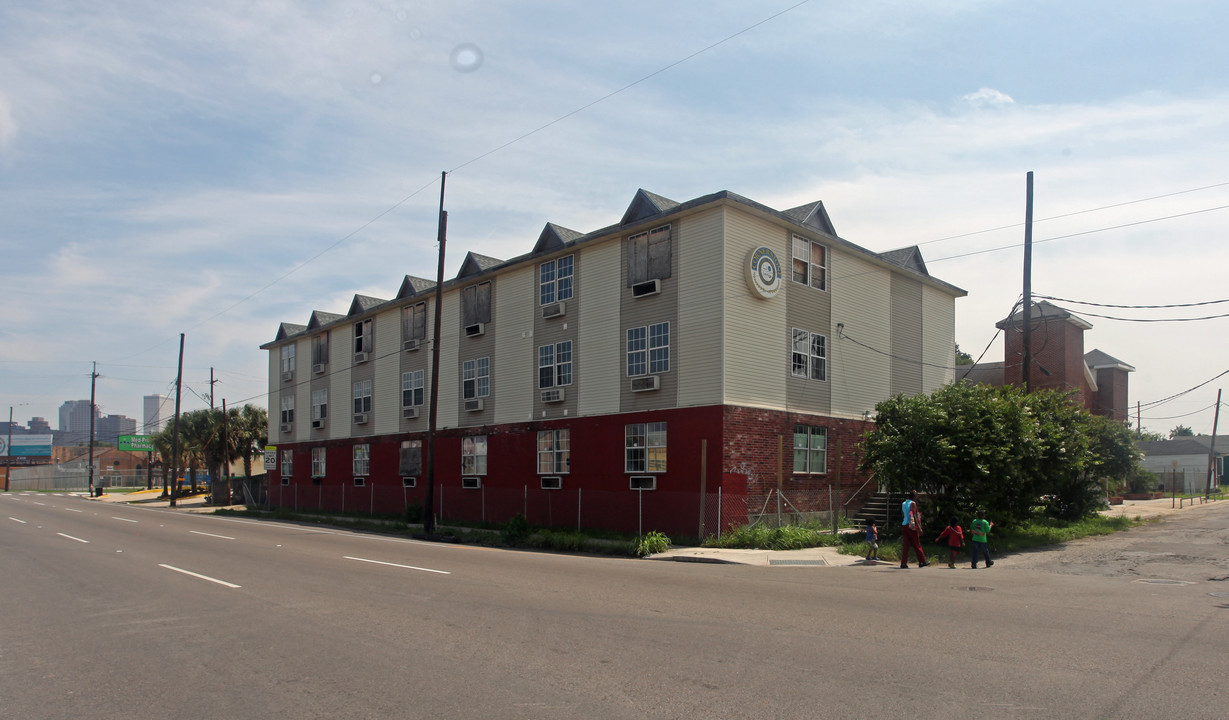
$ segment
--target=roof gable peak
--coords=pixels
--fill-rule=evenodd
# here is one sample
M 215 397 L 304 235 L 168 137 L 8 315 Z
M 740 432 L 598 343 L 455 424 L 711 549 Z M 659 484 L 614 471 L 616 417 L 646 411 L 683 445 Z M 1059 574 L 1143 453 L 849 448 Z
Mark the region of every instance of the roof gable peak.
M 663 213 L 679 206 L 680 203 L 642 189 L 639 189 L 627 209 L 621 221 L 622 225 L 634 223 Z

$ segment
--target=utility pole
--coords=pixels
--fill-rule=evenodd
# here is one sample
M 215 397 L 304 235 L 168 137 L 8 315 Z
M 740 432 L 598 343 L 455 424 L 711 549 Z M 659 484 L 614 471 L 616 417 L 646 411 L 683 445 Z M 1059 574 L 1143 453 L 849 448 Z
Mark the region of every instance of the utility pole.
M 1023 279 L 1023 338 L 1022 379 L 1026 394 L 1031 392 L 1031 369 L 1032 359 L 1031 336 L 1031 314 L 1032 296 L 1031 281 L 1032 247 L 1033 197 L 1033 172 L 1029 170 L 1027 174 L 1026 191 L 1026 207 Z
M 221 428 L 222 466 L 220 469 L 219 476 L 215 481 L 214 500 L 216 505 L 220 500 L 218 492 L 222 487 L 221 476 L 225 473 L 226 479 L 224 494 L 225 492 L 223 505 L 229 505 L 231 495 L 229 465 L 230 461 L 227 433 L 227 417 L 226 400 L 222 399 L 222 409 Z
M 8 431 L 8 437 L 5 452 L 6 456 L 5 469 L 5 479 L 4 492 L 9 492 L 13 453 L 12 448 L 13 406 L 10 406 L 10 413 Z
M 178 494 L 179 426 L 181 403 L 182 375 L 184 340 L 184 334 L 181 332 L 177 375 L 176 382 L 176 397 L 172 444 L 171 473 L 171 489 L 169 505 L 176 508 Z
M 1210 495 L 1212 477 L 1214 472 L 1216 462 L 1215 451 L 1215 446 L 1221 402 L 1221 390 L 1218 389 L 1216 408 L 1214 416 L 1214 423 L 1209 452 L 1208 469 L 1205 490 L 1205 499 Z
M 91 390 L 89 414 L 89 439 L 88 462 L 88 492 L 90 497 L 95 496 L 94 481 L 94 451 L 95 415 L 95 396 L 96 380 L 98 376 L 96 369 L 96 362 L 92 364 L 91 379 Z
M 445 186 L 447 171 L 441 172 L 441 186 L 437 233 L 438 251 L 437 281 L 435 286 L 434 323 L 432 337 L 432 363 L 429 408 L 429 421 L 424 465 L 425 487 L 424 534 L 429 534 L 435 532 L 434 503 L 434 463 L 437 420 L 441 332 L 442 312 L 442 290 L 444 279 L 444 273 L 447 221 L 447 214 L 444 208 Z

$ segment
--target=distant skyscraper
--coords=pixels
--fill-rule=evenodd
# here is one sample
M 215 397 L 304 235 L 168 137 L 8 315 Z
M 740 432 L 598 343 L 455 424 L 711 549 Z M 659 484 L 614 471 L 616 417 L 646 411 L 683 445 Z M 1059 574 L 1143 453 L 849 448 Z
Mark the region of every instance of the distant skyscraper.
M 162 394 L 144 395 L 144 420 L 141 432 L 148 435 L 161 431 L 167 424 L 168 416 L 165 410 L 168 398 Z
M 88 443 L 90 431 L 90 412 L 91 404 L 89 400 L 74 400 L 63 403 L 59 410 L 59 429 L 57 443 L 69 445 Z M 99 418 L 100 414 L 95 406 L 94 411 L 95 419 Z
M 107 415 L 97 420 L 95 437 L 98 442 L 113 444 L 117 442 L 117 438 L 121 435 L 135 434 L 137 425 L 136 420 L 122 415 Z

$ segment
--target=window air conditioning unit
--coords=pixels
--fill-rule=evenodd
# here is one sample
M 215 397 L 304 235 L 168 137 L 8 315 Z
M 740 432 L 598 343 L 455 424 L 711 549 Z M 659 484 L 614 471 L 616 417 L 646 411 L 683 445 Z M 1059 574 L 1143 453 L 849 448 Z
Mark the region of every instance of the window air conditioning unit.
M 565 397 L 565 393 L 564 389 L 558 388 L 549 389 L 541 390 L 540 394 L 541 402 L 546 403 L 558 403 L 564 401 Z
M 633 297 L 637 298 L 660 294 L 661 290 L 661 283 L 660 279 L 653 279 L 648 281 L 637 283 L 632 286 L 632 293 Z
M 364 487 L 366 483 L 366 477 L 354 477 L 354 487 Z
M 282 371 L 281 378 L 283 382 L 291 382 L 294 377 L 293 371 Z
M 419 407 L 414 406 L 412 407 L 403 407 L 402 415 L 404 419 L 417 419 L 419 416 Z
M 556 302 L 542 307 L 541 314 L 542 318 L 546 319 L 563 316 L 566 314 L 566 304 L 563 302 Z
M 367 424 L 369 420 L 369 413 L 356 413 L 353 417 L 354 424 Z
M 281 433 L 288 433 L 293 431 L 293 423 L 281 423 L 280 428 Z
M 417 477 L 407 477 L 401 477 L 403 487 L 408 488 L 412 488 L 416 487 Z
M 476 323 L 476 324 L 465 326 L 464 330 L 466 337 L 474 337 L 483 335 L 485 331 L 485 323 Z
M 656 490 L 656 476 L 630 476 L 629 481 L 630 490 Z
M 359 364 L 367 362 L 369 358 L 369 352 L 356 352 L 354 355 L 354 363 Z
M 541 488 L 545 490 L 560 490 L 562 486 L 562 478 L 557 476 L 551 477 L 541 477 Z
M 482 480 L 478 477 L 462 477 L 462 489 L 480 489 L 482 486 Z
M 325 364 L 321 363 L 311 365 L 313 374 L 323 374 L 325 371 Z
M 473 412 L 482 411 L 484 408 L 484 403 L 483 399 L 473 399 L 469 400 L 466 400 L 464 404 L 464 408 L 466 412 Z
M 643 392 L 660 390 L 660 375 L 650 375 L 648 376 L 638 377 L 630 379 L 630 390 L 633 392 Z
M 403 350 L 407 352 L 418 351 L 421 341 L 418 339 L 409 339 L 411 340 L 406 340 L 403 344 Z
M 313 419 L 310 426 L 314 429 L 321 429 L 325 427 L 325 419 Z

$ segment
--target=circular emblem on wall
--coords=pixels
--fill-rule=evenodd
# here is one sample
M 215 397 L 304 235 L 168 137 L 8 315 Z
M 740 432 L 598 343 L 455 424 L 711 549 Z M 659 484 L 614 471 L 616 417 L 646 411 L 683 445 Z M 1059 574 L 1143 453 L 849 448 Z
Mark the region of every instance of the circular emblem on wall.
M 745 267 L 747 281 L 750 291 L 755 295 L 762 298 L 771 298 L 777 295 L 781 287 L 781 269 L 780 262 L 776 254 L 769 248 L 765 246 L 760 246 L 755 248 L 749 253 Z

